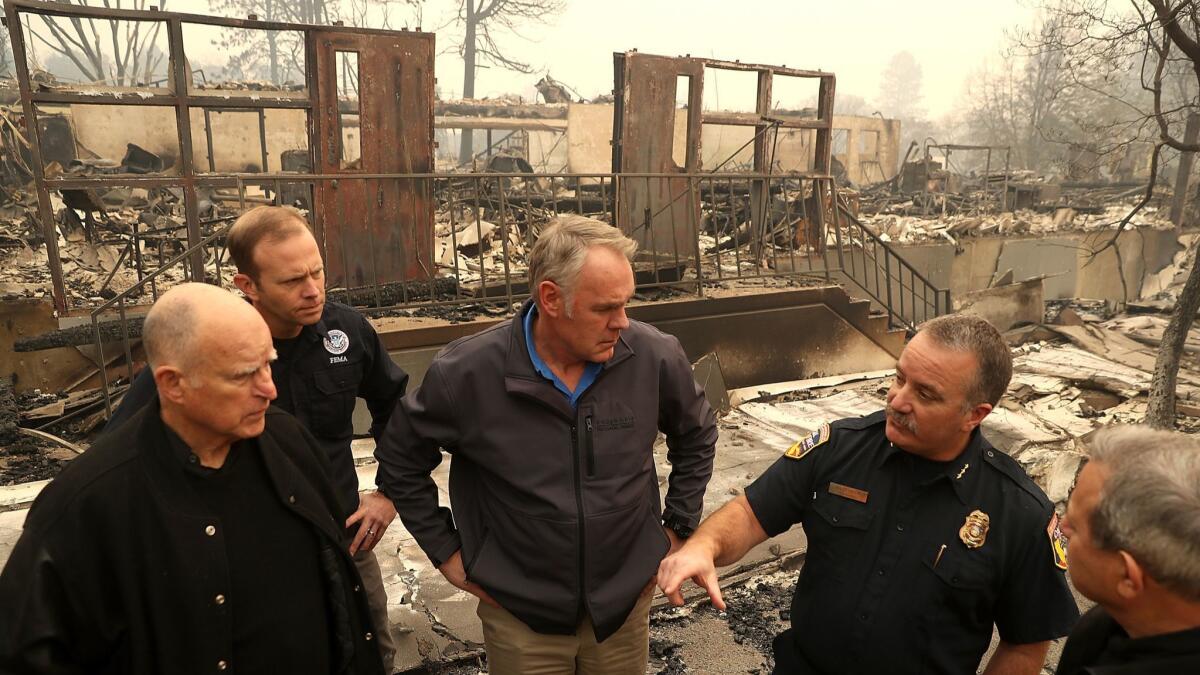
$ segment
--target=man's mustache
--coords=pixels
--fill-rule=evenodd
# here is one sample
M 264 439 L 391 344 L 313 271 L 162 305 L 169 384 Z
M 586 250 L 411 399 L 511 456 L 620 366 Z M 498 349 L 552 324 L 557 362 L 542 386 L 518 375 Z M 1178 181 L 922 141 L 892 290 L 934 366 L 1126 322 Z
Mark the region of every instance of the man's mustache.
M 909 432 L 915 435 L 917 432 L 917 424 L 911 415 L 899 413 L 889 404 L 885 408 L 885 413 L 889 419 Z

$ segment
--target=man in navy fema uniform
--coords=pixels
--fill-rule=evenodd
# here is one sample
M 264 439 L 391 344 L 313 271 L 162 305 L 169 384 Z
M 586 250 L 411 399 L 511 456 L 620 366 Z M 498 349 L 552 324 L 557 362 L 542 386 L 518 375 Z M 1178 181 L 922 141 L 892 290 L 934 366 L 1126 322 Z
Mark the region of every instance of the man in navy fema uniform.
M 261 206 L 248 211 L 235 222 L 227 236 L 227 249 L 239 272 L 233 281 L 267 323 L 278 357 L 270 366 L 278 397 L 273 404 L 295 416 L 316 438 L 329 458 L 332 483 L 346 515 L 345 527 L 353 529 L 350 551 L 362 577 L 375 627 L 375 637 L 386 667 L 391 668 L 396 650 L 387 619 L 387 602 L 381 572 L 373 550 L 396 515 L 391 501 L 378 492 L 360 492 L 351 449 L 355 398 L 364 398 L 372 416 L 371 436 L 379 438 L 396 403 L 404 394 L 409 376 L 392 361 L 374 328 L 360 313 L 345 305 L 326 301 L 324 267 L 318 246 L 301 213 L 287 207 Z M 148 368 L 141 371 L 107 426 L 105 434 L 114 433 L 124 422 L 158 397 L 154 380 Z
M 975 672 L 996 628 L 1001 641 L 984 672 L 994 675 L 1035 675 L 1041 671 L 1050 640 L 1067 634 L 1079 614 L 1065 579 L 1065 546 L 1052 505 L 1016 462 L 987 442 L 978 428 L 1006 390 L 1012 371 L 1010 350 L 994 327 L 977 317 L 953 315 L 929 321 L 909 343 L 899 359 L 885 410 L 865 417 L 835 421 L 795 444 L 741 495 L 710 516 L 681 549 L 661 563 L 657 581 L 674 604 L 681 604 L 680 585 L 689 578 L 706 588 L 716 607 L 724 608 L 714 566 L 734 563 L 755 545 L 802 523 L 810 545 L 792 602 L 790 628 L 774 640 L 776 672 L 812 674 L 958 674 Z

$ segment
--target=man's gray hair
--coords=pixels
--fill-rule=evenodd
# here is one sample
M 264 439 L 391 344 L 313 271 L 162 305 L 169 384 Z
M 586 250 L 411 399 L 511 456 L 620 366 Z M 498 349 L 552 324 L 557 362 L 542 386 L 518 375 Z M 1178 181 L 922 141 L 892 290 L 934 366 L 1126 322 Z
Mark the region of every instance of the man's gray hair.
M 1100 430 L 1088 444 L 1091 461 L 1103 464 L 1108 473 L 1100 492 L 1100 498 L 1090 518 L 1091 536 L 1098 547 L 1109 551 L 1124 550 L 1139 562 L 1157 582 L 1190 601 L 1200 601 L 1200 440 L 1188 435 L 1140 426 L 1115 426 Z
M 552 281 L 562 289 L 566 306 L 567 315 L 571 316 L 576 284 L 589 249 L 595 246 L 605 246 L 619 253 L 631 261 L 637 249 L 637 243 L 625 235 L 617 228 L 598 220 L 578 215 L 568 215 L 556 218 L 541 233 L 530 254 L 528 269 L 531 293 L 537 298 L 537 289 L 540 283 L 547 280 Z
M 961 314 L 952 314 L 935 318 L 920 325 L 919 332 L 927 335 L 940 345 L 951 350 L 968 352 L 976 357 L 978 368 L 977 373 L 967 388 L 964 408 L 969 409 L 981 403 L 988 403 L 995 406 L 1007 389 L 1012 376 L 1012 358 L 1010 349 L 997 329 L 984 319 L 976 316 Z

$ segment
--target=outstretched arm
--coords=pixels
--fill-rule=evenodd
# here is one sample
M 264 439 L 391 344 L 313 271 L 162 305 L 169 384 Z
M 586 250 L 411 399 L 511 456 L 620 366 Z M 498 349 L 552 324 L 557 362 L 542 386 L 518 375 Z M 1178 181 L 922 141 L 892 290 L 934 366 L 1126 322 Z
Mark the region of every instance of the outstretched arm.
M 691 579 L 698 585 L 706 589 L 713 604 L 719 609 L 725 609 L 716 574 L 716 567 L 731 564 L 739 560 L 754 546 L 769 538 L 759 522 L 745 496 L 738 496 L 705 520 L 696 532 L 679 550 L 661 561 L 656 581 L 671 603 L 677 606 L 683 604 L 681 586 L 685 580 Z

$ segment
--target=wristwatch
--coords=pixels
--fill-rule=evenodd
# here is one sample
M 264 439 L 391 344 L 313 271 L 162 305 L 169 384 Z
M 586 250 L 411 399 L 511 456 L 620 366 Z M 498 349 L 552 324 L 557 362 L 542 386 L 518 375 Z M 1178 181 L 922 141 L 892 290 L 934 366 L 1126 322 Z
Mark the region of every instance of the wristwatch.
M 686 524 L 671 517 L 663 518 L 662 523 L 664 527 L 672 531 L 681 539 L 688 539 L 694 532 L 694 528 Z

